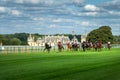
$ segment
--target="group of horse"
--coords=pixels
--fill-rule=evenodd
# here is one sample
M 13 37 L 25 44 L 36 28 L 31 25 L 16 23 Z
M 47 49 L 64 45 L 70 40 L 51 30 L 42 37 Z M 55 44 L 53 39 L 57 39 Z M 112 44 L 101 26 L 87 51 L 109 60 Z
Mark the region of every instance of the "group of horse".
M 91 50 L 91 49 L 95 51 L 101 51 L 101 50 L 103 47 L 103 45 L 101 41 L 97 41 L 94 43 L 90 42 L 86 42 L 84 41 L 81 43 L 80 43 L 76 41 L 72 42 L 70 42 L 66 43 L 67 50 L 72 51 L 70 50 L 76 51 L 80 50 L 82 47 L 82 49 L 85 53 L 86 50 Z M 60 53 L 64 48 L 64 47 L 62 43 L 62 42 L 59 41 L 57 44 L 58 50 Z M 45 45 L 44 52 L 46 49 L 49 53 L 51 48 L 52 48 L 51 45 L 50 45 L 47 43 L 45 43 Z M 107 43 L 107 47 L 110 51 L 111 45 L 110 43 Z

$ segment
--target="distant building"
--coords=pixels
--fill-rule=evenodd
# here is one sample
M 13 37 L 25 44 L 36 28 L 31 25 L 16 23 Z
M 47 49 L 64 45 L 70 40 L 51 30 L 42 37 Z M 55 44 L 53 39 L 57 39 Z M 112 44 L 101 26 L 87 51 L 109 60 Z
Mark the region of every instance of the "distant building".
M 42 38 L 38 38 L 35 42 L 34 38 L 35 37 L 30 34 L 28 38 L 28 45 L 31 46 L 44 46 L 45 42 L 49 42 L 48 43 L 52 45 L 50 46 L 54 46 L 57 45 L 57 42 L 60 41 L 64 44 L 65 44 L 70 41 L 69 37 L 67 36 L 61 35 L 63 36 L 53 36 L 47 35 L 49 36 L 45 36 Z
M 75 42 L 76 40 L 78 43 L 78 40 L 75 35 L 72 40 L 73 41 Z
M 71 41 L 70 40 L 68 36 L 63 36 L 65 35 L 59 36 L 60 35 L 56 36 L 50 35 L 42 37 L 39 37 L 35 42 L 34 36 L 33 36 L 30 34 L 28 38 L 28 45 L 31 46 L 44 46 L 45 42 L 47 42 L 52 46 L 58 45 L 57 44 L 59 40 L 60 42 L 61 40 L 62 44 L 66 44 L 67 42 L 76 41 L 78 42 L 78 40 L 75 35 Z M 88 36 L 84 35 L 81 35 L 81 42 L 86 41 L 86 37 Z
M 84 41 L 86 41 L 87 35 L 81 35 L 81 43 Z

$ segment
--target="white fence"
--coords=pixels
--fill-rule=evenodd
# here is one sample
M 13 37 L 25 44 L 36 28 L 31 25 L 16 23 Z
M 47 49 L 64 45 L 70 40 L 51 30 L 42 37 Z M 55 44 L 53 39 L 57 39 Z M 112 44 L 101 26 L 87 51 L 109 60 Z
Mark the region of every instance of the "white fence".
M 27 53 L 38 52 L 42 52 L 44 50 L 44 46 L 0 46 L 0 53 Z M 120 44 L 112 44 L 112 48 L 120 48 Z M 57 50 L 57 46 L 52 46 L 52 50 L 55 50 L 53 51 Z M 66 49 L 66 45 L 64 45 L 65 50 Z M 106 48 L 106 45 L 104 45 L 104 48 Z
M 43 46 L 0 46 L 0 53 L 25 53 L 38 52 L 43 52 L 43 51 L 45 47 Z M 52 46 L 52 49 L 50 50 L 55 50 L 53 51 L 57 50 L 57 46 Z M 65 44 L 64 47 L 65 48 L 66 48 Z

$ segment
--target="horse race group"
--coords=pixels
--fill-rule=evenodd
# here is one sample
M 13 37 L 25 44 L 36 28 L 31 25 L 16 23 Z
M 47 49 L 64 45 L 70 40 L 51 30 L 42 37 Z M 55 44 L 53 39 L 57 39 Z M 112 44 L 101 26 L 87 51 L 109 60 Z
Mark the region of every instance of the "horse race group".
M 87 41 L 85 41 L 81 42 L 83 43 L 77 42 L 77 40 L 69 42 L 66 43 L 67 49 L 67 50 L 71 51 L 70 50 L 78 51 L 82 46 L 82 50 L 84 51 L 92 49 L 96 51 L 101 51 L 101 50 L 103 47 L 103 45 L 101 41 L 96 41 L 95 43 Z M 60 52 L 64 49 L 64 47 L 61 41 L 58 41 L 57 45 L 59 53 Z M 53 47 L 47 42 L 46 41 L 44 51 L 47 50 L 49 54 L 51 48 Z M 108 42 L 106 48 L 108 48 L 110 51 L 111 45 L 111 44 L 112 43 Z

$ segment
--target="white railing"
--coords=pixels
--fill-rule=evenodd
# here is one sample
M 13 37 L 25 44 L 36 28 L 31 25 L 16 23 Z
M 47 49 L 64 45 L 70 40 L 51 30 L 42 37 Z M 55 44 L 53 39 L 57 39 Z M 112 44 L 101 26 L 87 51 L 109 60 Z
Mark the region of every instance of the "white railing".
M 43 52 L 43 51 L 45 47 L 43 46 L 14 46 L 10 45 L 12 46 L 0 46 L 0 53 L 25 53 L 38 52 Z M 112 48 L 120 48 L 120 44 L 112 44 Z M 50 49 L 54 51 L 57 50 L 57 44 L 56 46 L 52 46 L 52 49 Z M 107 45 L 105 43 L 104 48 L 107 48 L 105 46 Z M 64 45 L 65 50 L 66 49 L 66 45 Z

